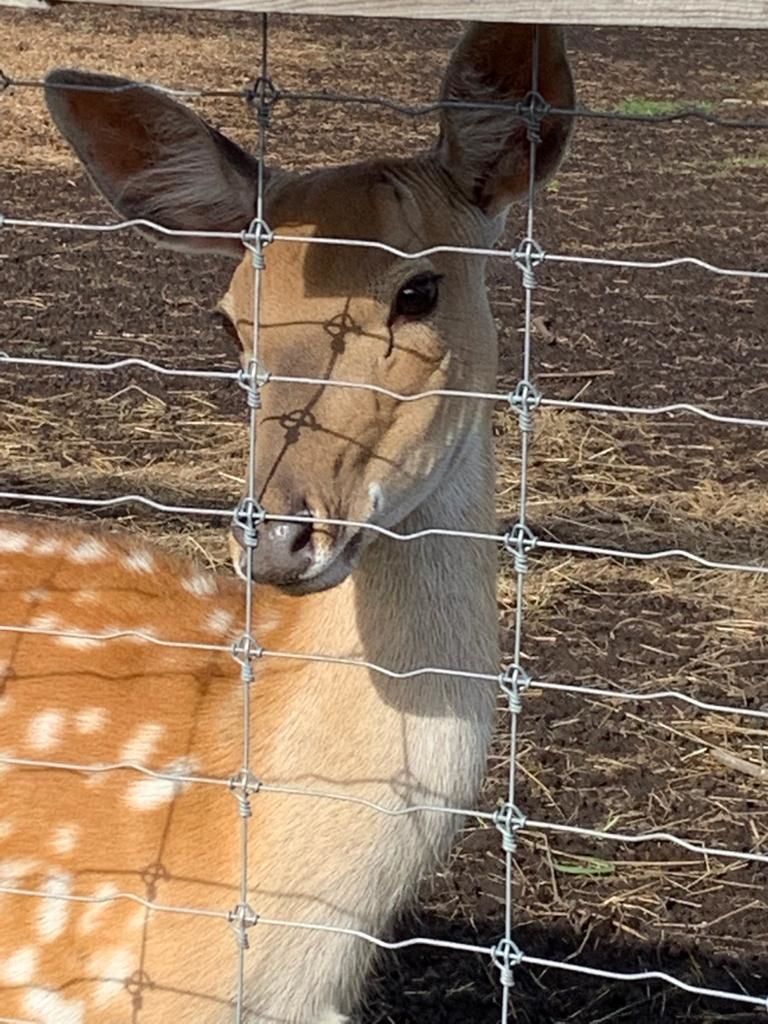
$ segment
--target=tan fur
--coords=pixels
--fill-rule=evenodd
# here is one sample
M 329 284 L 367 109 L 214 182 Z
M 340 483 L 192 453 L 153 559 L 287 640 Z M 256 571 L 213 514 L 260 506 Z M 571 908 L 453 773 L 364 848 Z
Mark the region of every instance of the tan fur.
M 299 597 L 257 584 L 251 633 L 264 650 L 251 687 L 250 768 L 265 786 L 250 799 L 248 902 L 258 915 L 245 956 L 246 1020 L 251 1024 L 341 1024 L 358 1002 L 372 947 L 362 939 L 267 922 L 331 925 L 381 935 L 421 878 L 447 850 L 461 819 L 436 809 L 393 817 L 323 793 L 359 798 L 399 811 L 417 805 L 468 807 L 475 799 L 491 734 L 495 686 L 436 672 L 398 681 L 366 667 L 277 658 L 278 651 L 361 660 L 399 671 L 431 666 L 494 674 L 498 670 L 493 543 L 432 537 L 405 543 L 368 533 L 345 565 L 344 533 L 317 524 L 312 544 L 334 573 L 324 589 Z M 0 1014 L 45 1024 L 221 1024 L 232 1019 L 238 950 L 227 916 L 240 902 L 241 826 L 236 798 L 225 785 L 154 780 L 129 767 L 101 773 L 0 765 L 0 885 L 37 891 L 38 896 L 0 894 Z M 128 637 L 97 641 L 57 634 L 137 631 L 165 639 L 229 647 L 245 630 L 243 586 L 119 537 L 39 526 L 8 517 L 0 523 L 0 622 L 39 632 L 0 632 L 0 754 L 17 758 L 93 766 L 128 761 L 155 771 L 228 780 L 242 768 L 242 682 L 230 651 L 171 648 Z M 266 250 L 259 357 L 272 374 L 369 383 L 408 395 L 431 389 L 492 390 L 496 369 L 496 342 L 479 259 L 441 253 L 412 262 L 376 250 L 276 241 Z M 263 389 L 255 473 L 259 499 L 272 514 L 289 514 L 302 502 L 315 516 L 370 522 L 406 533 L 435 527 L 494 532 L 490 405 L 441 397 L 403 403 L 371 391 L 270 382 Z M 441 145 L 408 161 L 381 160 L 297 177 L 273 170 L 268 177 L 266 219 L 279 234 L 376 239 L 412 252 L 433 244 L 491 245 L 529 157 L 524 135 L 483 121 L 479 164 L 471 157 L 472 117 L 453 111 L 443 117 Z M 108 80 L 59 71 L 49 79 L 48 101 L 55 118 L 109 200 L 124 216 L 151 213 L 188 230 L 249 223 L 248 161 L 168 98 L 141 87 L 103 95 L 76 85 Z M 530 61 L 530 27 L 471 27 L 446 77 L 445 95 L 462 95 L 461 82 L 472 82 L 468 98 L 518 100 Z M 248 353 L 253 327 L 253 267 L 247 252 L 222 303 Z M 414 273 L 442 274 L 435 312 L 412 320 L 392 317 L 393 298 Z M 559 30 L 543 28 L 542 91 L 562 104 L 571 94 Z M 214 911 L 214 917 L 147 909 L 116 895 L 128 892 L 159 906 Z M 568 128 L 555 119 L 546 173 L 565 143 Z M 69 903 L 56 895 L 107 898 L 104 903 Z M 292 795 L 270 791 L 270 785 L 310 791 Z M 503 146 L 495 162 L 488 151 L 493 137 Z M 507 64 L 519 68 L 505 85 Z

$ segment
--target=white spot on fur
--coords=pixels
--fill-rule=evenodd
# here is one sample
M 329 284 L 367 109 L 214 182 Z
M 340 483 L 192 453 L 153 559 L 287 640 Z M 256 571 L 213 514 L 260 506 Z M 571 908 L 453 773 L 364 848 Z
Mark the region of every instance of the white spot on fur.
M 90 604 L 95 603 L 98 599 L 98 592 L 93 589 L 83 589 L 76 595 L 74 599 L 77 604 Z
M 26 594 L 27 600 L 33 603 L 37 603 L 45 600 L 50 597 L 50 591 L 44 587 L 38 587 L 29 590 Z
M 38 869 L 39 861 L 29 858 L 20 858 L 13 860 L 8 860 L 0 863 L 0 884 L 8 886 L 18 886 L 25 878 L 33 873 Z
M 53 537 L 49 537 L 37 542 L 35 546 L 35 553 L 39 555 L 52 555 L 58 553 L 62 547 L 62 542 L 59 538 Z
M 13 706 L 12 698 L 7 694 L 2 694 L 0 697 L 0 716 L 1 716 L 9 712 Z M 3 675 L 0 671 L 0 682 L 3 682 Z
M 123 558 L 123 563 L 127 569 L 134 572 L 147 574 L 155 571 L 155 559 L 149 551 L 140 549 L 131 552 Z
M 19 986 L 26 985 L 34 981 L 38 957 L 35 947 L 22 947 L 4 960 L 0 969 L 0 976 L 5 983 L 10 986 Z
M 107 712 L 104 708 L 94 707 L 80 709 L 75 715 L 75 726 L 78 732 L 83 735 L 90 735 L 103 729 L 107 722 L 108 718 Z
M 384 506 L 384 498 L 382 486 L 377 482 L 372 482 L 368 488 L 368 493 L 370 504 L 370 514 L 375 515 L 383 510 Z
M 206 627 L 213 632 L 220 634 L 226 634 L 231 629 L 234 622 L 234 615 L 226 609 L 220 608 L 210 613 L 207 617 L 206 622 Z
M 84 636 L 69 635 L 67 636 L 62 635 L 57 638 L 57 642 L 62 645 L 75 649 L 85 649 L 99 646 L 100 640 Z
M 105 1006 L 124 991 L 125 983 L 130 977 L 133 972 L 134 960 L 130 953 L 127 949 L 115 949 L 105 952 L 100 952 L 88 958 L 88 969 L 99 979 L 99 983 L 96 987 L 93 997 L 95 1004 L 100 1007 Z
M 123 927 L 125 931 L 138 930 L 143 929 L 147 921 L 148 916 L 148 912 L 145 908 L 139 907 L 134 910 L 130 919 L 124 923 Z
M 205 575 L 201 573 L 187 578 L 182 581 L 182 587 L 190 593 L 198 597 L 204 597 L 213 595 L 217 589 L 216 578 L 212 575 Z
M 126 792 L 125 800 L 133 809 L 141 811 L 154 810 L 170 802 L 186 788 L 188 784 L 176 779 L 160 779 L 149 777 L 145 777 L 131 783 Z M 189 758 L 181 758 L 165 766 L 161 770 L 164 775 L 177 776 L 189 775 L 195 770 Z
M 65 872 L 49 875 L 39 890 L 53 898 L 42 900 L 36 924 L 36 930 L 42 942 L 52 942 L 59 938 L 66 928 L 72 906 L 63 898 L 71 894 L 71 876 Z
M 145 626 L 137 626 L 135 630 L 131 630 L 133 635 L 126 637 L 127 640 L 138 643 L 146 643 L 146 636 L 157 640 L 158 636 L 156 629 L 150 624 Z M 111 632 L 119 632 L 122 627 L 112 627 Z
M 39 713 L 30 721 L 27 731 L 27 744 L 38 752 L 46 752 L 51 750 L 59 743 L 64 723 L 64 716 L 62 712 L 54 710 L 48 710 Z
M 73 851 L 76 847 L 80 832 L 80 827 L 73 824 L 60 826 L 54 829 L 51 838 L 51 846 L 54 851 L 61 856 L 65 856 Z
M 135 733 L 122 748 L 119 760 L 132 762 L 145 763 L 150 759 L 156 747 L 166 730 L 161 723 L 146 723 L 137 729 Z
M 79 932 L 84 935 L 92 933 L 98 926 L 101 918 L 105 912 L 112 904 L 108 901 L 117 894 L 118 888 L 112 883 L 103 883 L 94 890 L 92 896 L 98 900 L 102 900 L 105 902 L 96 902 L 85 905 L 79 918 L 77 926 Z
M 30 626 L 36 629 L 44 631 L 60 631 L 62 627 L 61 619 L 53 615 L 47 614 L 40 614 L 33 617 L 30 621 Z
M 75 546 L 69 549 L 68 554 L 70 559 L 78 563 L 84 564 L 100 560 L 106 558 L 109 552 L 107 545 L 101 540 L 96 538 L 88 537 Z
M 23 1007 L 25 1012 L 34 1015 L 37 1024 L 83 1024 L 85 1019 L 83 1002 L 79 1000 L 68 1000 L 52 992 L 36 989 L 26 994 Z
M 15 827 L 11 822 L 7 821 L 0 821 L 0 840 L 4 840 L 8 838 L 13 832 Z
M 30 541 L 30 537 L 25 533 L 11 530 L 3 527 L 0 531 L 0 553 L 20 553 L 25 551 L 29 547 Z
M 84 772 L 81 777 L 83 784 L 89 788 L 98 788 L 106 784 L 109 775 L 109 771 L 97 771 Z M 96 769 L 106 767 L 101 763 L 95 762 L 90 765 L 91 769 Z

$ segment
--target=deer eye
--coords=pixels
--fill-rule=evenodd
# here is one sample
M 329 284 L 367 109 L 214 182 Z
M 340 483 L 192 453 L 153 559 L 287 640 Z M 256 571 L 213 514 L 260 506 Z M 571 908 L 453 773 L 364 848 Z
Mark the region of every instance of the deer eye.
M 439 285 L 442 275 L 430 273 L 422 273 L 411 278 L 399 289 L 394 301 L 390 318 L 390 324 L 399 318 L 414 319 L 420 319 L 426 317 L 432 313 L 436 307 L 439 295 Z

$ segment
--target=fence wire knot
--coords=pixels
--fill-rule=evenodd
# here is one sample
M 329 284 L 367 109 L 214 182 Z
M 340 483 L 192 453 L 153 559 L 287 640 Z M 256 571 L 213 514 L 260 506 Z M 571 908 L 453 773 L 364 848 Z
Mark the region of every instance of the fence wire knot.
M 260 76 L 254 80 L 253 86 L 245 90 L 246 103 L 257 108 L 257 116 L 260 121 L 268 122 L 271 113 L 271 109 L 281 97 L 281 93 L 269 76 Z
M 242 544 L 246 547 L 255 549 L 258 545 L 258 538 L 259 528 L 265 520 L 266 512 L 259 502 L 250 497 L 244 497 L 234 511 L 232 521 L 233 526 L 242 532 Z
M 235 908 L 228 913 L 228 921 L 232 926 L 241 949 L 249 949 L 249 944 L 247 931 L 258 923 L 259 915 L 246 903 L 239 903 Z
M 518 522 L 508 529 L 504 535 L 503 542 L 505 550 L 513 556 L 515 570 L 518 574 L 523 575 L 528 572 L 528 553 L 536 547 L 537 539 L 526 523 Z
M 241 665 L 241 682 L 249 684 L 254 681 L 254 675 L 252 663 L 254 659 L 260 658 L 263 654 L 263 648 L 255 642 L 251 636 L 246 633 L 233 643 L 231 650 L 232 656 Z
M 542 397 L 533 383 L 527 380 L 519 380 L 514 392 L 510 392 L 507 398 L 510 409 L 518 413 L 520 430 L 526 433 L 531 433 L 533 428 L 533 413 L 541 405 Z
M 541 122 L 550 112 L 551 106 L 538 91 L 533 90 L 526 95 L 520 105 L 521 115 L 526 125 L 528 141 L 533 145 L 539 145 L 541 141 Z
M 508 665 L 500 672 L 499 681 L 500 688 L 507 696 L 510 713 L 519 714 L 522 710 L 521 696 L 532 684 L 532 678 L 520 665 Z
M 261 787 L 261 782 L 250 770 L 244 769 L 229 779 L 229 789 L 234 795 L 238 803 L 239 814 L 241 818 L 248 818 L 252 816 L 252 810 L 250 800 L 251 795 L 258 793 Z
M 247 406 L 252 409 L 261 409 L 261 389 L 270 379 L 270 374 L 258 360 L 251 359 L 245 369 L 239 369 L 237 377 L 237 384 L 246 392 Z
M 514 985 L 513 969 L 523 961 L 523 953 L 515 943 L 509 938 L 504 938 L 491 949 L 491 955 L 494 965 L 499 969 L 501 984 L 508 988 Z
M 536 268 L 545 261 L 546 255 L 540 244 L 534 238 L 526 237 L 513 252 L 516 267 L 521 271 L 523 287 L 528 290 L 533 290 L 537 287 L 535 274 Z
M 262 218 L 256 216 L 241 234 L 242 245 L 252 253 L 252 264 L 258 270 L 263 270 L 265 266 L 264 249 L 274 240 L 274 232 Z
M 502 845 L 505 852 L 514 853 L 517 847 L 517 832 L 525 826 L 526 819 L 520 811 L 514 804 L 507 802 L 497 808 L 493 815 L 494 824 L 502 836 Z

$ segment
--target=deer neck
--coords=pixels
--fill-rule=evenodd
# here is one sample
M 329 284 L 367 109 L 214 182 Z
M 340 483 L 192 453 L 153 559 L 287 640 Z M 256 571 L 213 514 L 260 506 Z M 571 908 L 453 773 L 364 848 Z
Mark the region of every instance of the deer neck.
M 381 535 L 366 548 L 355 571 L 342 585 L 318 595 L 290 601 L 289 614 L 295 630 L 290 638 L 295 648 L 363 660 L 399 673 L 425 667 L 457 669 L 493 674 L 498 671 L 498 634 L 495 590 L 496 550 L 492 542 L 436 535 L 402 542 Z M 398 533 L 407 534 L 435 528 L 486 533 L 494 533 L 493 462 L 489 422 L 483 421 L 448 467 L 436 489 L 395 528 Z M 437 673 L 400 681 L 374 671 L 370 676 L 381 700 L 402 710 L 430 716 L 444 712 L 460 712 L 469 696 L 486 693 L 482 700 L 491 707 L 493 687 Z M 339 680 L 339 666 L 328 666 L 328 673 Z
M 424 666 L 467 669 L 482 672 L 493 672 L 498 659 L 495 590 L 496 553 L 494 544 L 459 537 L 429 536 L 415 540 L 397 541 L 383 536 L 366 551 L 354 578 L 359 637 L 366 659 L 403 671 Z M 413 534 L 434 528 L 487 533 L 494 532 L 492 458 L 482 439 L 474 439 L 446 471 L 438 488 L 399 524 L 397 533 Z M 451 687 L 444 676 L 443 686 Z

